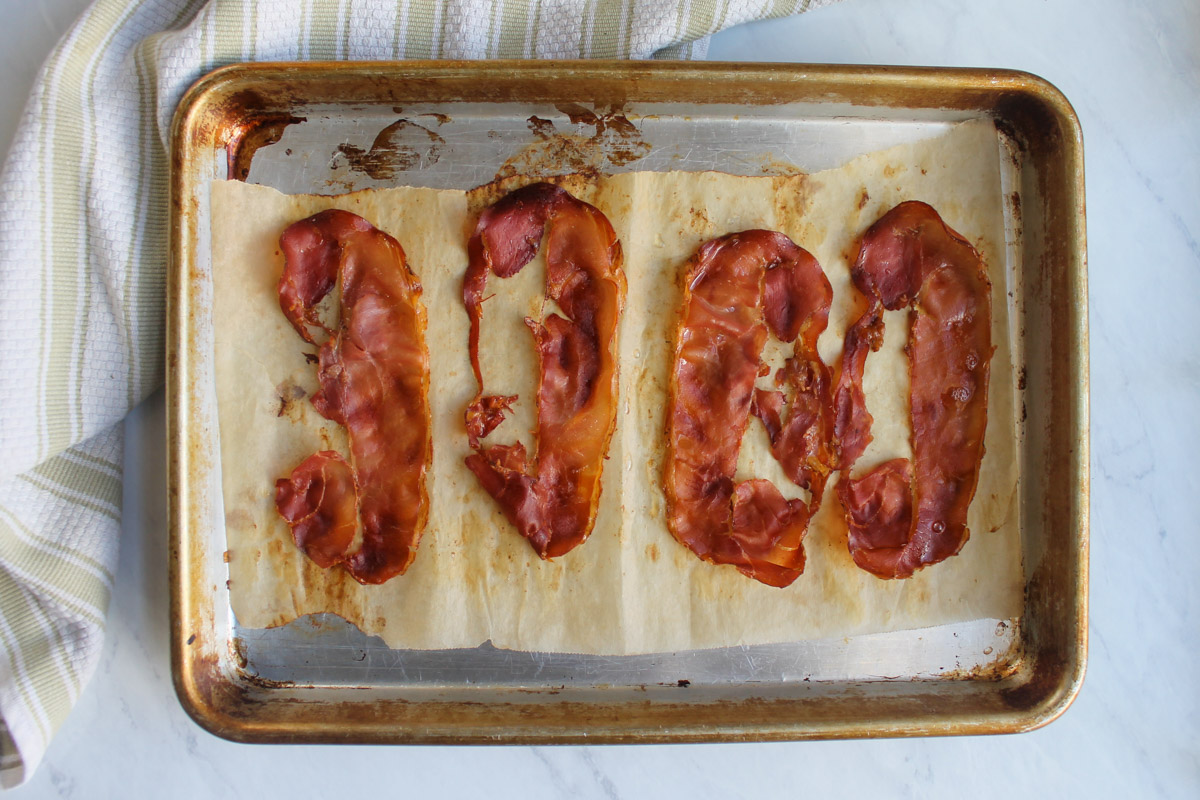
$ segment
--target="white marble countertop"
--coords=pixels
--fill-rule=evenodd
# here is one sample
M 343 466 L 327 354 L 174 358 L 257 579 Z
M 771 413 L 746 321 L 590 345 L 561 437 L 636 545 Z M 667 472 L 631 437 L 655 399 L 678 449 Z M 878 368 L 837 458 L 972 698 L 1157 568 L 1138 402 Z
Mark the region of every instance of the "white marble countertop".
M 1091 653 L 1082 695 L 1061 719 L 1034 733 L 999 737 L 729 745 L 576 747 L 379 747 L 247 746 L 216 739 L 189 721 L 173 695 L 168 654 L 164 401 L 160 392 L 137 410 L 128 424 L 124 530 L 107 642 L 99 670 L 29 784 L 13 793 L 18 797 L 306 797 L 329 792 L 500 797 L 769 796 L 791 794 L 947 797 L 1016 796 L 1197 796 L 1200 792 L 1200 583 L 1191 574 L 1200 564 L 1200 473 L 1191 461 L 1200 448 L 1200 197 L 1200 6 L 1183 0 L 1010 0 L 1004 3 L 962 3 L 955 0 L 849 0 L 794 19 L 746 25 L 713 38 L 710 59 L 1001 67 L 1033 71 L 1057 85 L 1075 105 L 1085 133 L 1089 232 L 1092 408 Z M 36 68 L 86 0 L 0 0 L 0 152 L 5 152 Z

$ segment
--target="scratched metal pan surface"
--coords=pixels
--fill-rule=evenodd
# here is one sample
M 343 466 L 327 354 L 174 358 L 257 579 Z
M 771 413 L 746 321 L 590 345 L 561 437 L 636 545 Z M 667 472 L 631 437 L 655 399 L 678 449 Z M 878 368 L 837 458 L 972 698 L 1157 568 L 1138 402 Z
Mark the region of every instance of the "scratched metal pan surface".
M 1081 686 L 1086 658 L 1088 495 L 1088 375 L 1082 138 L 1067 99 L 1038 77 L 1007 71 L 778 65 L 545 62 L 237 65 L 201 79 L 179 106 L 172 138 L 172 271 L 169 284 L 169 440 L 173 673 L 180 702 L 203 727 L 230 739 L 265 742 L 593 742 L 750 740 L 1012 732 L 1036 728 L 1063 713 Z M 396 651 L 332 615 L 309 617 L 278 629 L 240 628 L 229 607 L 213 362 L 207 182 L 240 178 L 292 193 L 335 193 L 397 184 L 465 189 L 488 182 L 504 169 L 530 169 L 514 157 L 538 140 L 531 115 L 572 131 L 588 123 L 581 111 L 616 108 L 638 129 L 637 146 L 621 136 L 598 137 L 570 158 L 603 171 L 688 169 L 759 175 L 782 163 L 815 172 L 860 154 L 938 133 L 963 119 L 990 118 L 1010 156 L 1002 180 L 1020 196 L 1021 225 L 1006 221 L 1023 344 L 1019 353 L 1027 418 L 1018 454 L 1022 485 L 1020 524 L 1026 580 L 1024 610 L 1016 625 L 990 619 L 929 629 L 788 644 L 624 657 L 512 652 L 488 647 L 449 651 Z

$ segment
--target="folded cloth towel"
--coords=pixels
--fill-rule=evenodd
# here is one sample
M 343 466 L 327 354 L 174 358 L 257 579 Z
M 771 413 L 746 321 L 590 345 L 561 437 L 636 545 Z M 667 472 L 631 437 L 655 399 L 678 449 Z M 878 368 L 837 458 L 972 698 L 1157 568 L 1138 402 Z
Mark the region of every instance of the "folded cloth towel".
M 121 418 L 163 382 L 167 192 L 167 134 L 173 112 L 186 87 L 212 68 L 242 61 L 351 60 L 414 58 L 703 58 L 708 34 L 748 20 L 796 14 L 835 0 L 304 0 L 97 0 L 56 47 L 38 78 L 0 177 L 0 451 L 0 725 L 0 785 L 16 786 L 29 777 L 96 666 L 115 569 L 121 498 Z

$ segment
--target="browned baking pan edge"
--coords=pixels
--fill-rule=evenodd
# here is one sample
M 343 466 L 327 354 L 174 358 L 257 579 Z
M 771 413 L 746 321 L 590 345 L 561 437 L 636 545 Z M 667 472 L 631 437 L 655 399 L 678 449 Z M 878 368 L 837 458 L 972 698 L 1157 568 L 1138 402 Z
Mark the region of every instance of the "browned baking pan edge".
M 398 62 L 235 65 L 199 80 L 179 106 L 172 131 L 170 276 L 168 286 L 168 426 L 172 673 L 183 708 L 203 727 L 230 740 L 258 742 L 562 743 L 739 741 L 1018 732 L 1042 726 L 1063 713 L 1081 688 L 1086 663 L 1089 483 L 1087 290 L 1082 137 L 1077 117 L 1062 93 L 1040 78 L 1015 71 L 775 64 L 600 62 Z M 1024 277 L 1028 414 L 1022 473 L 1031 491 L 1022 508 L 1022 530 L 1040 530 L 1035 550 L 1026 549 L 1027 576 L 1023 656 L 1007 677 L 717 688 L 648 686 L 609 690 L 542 687 L 494 690 L 484 699 L 463 690 L 380 690 L 272 685 L 245 674 L 216 632 L 214 592 L 201 567 L 212 555 L 211 531 L 196 502 L 206 464 L 198 440 L 213 434 L 197 425 L 192 371 L 194 293 L 198 264 L 197 198 L 200 190 L 194 167 L 255 125 L 296 105 L 325 102 L 371 104 L 429 102 L 443 99 L 462 102 L 569 101 L 600 105 L 680 101 L 751 106 L 806 102 L 898 109 L 950 109 L 987 114 L 1019 145 L 1031 168 L 1022 172 L 1026 253 Z

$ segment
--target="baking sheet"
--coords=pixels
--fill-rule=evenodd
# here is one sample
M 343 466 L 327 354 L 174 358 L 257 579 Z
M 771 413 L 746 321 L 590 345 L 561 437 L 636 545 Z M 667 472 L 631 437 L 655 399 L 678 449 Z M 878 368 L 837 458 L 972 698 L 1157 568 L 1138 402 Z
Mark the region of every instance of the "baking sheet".
M 466 319 L 459 298 L 471 197 L 460 191 L 404 188 L 338 197 L 291 197 L 237 182 L 214 182 L 212 199 L 215 339 L 231 602 L 240 625 L 251 630 L 281 624 L 304 614 L 333 610 L 396 648 L 473 647 L 488 639 L 496 648 L 605 654 L 660 652 L 846 636 L 974 620 L 1007 619 L 1020 614 L 1023 587 L 1017 505 L 1014 335 L 1007 323 L 1009 302 L 1000 146 L 991 124 L 971 121 L 942 137 L 906 144 L 806 178 L 750 177 L 710 173 L 630 173 L 574 183 L 568 187 L 609 214 L 625 249 L 630 298 L 622 322 L 622 405 L 595 532 L 586 544 L 554 563 L 537 560 L 460 463 L 466 449 L 460 414 L 475 388 L 465 353 Z M 993 269 L 994 355 L 984 471 L 969 522 L 973 535 L 960 555 L 907 581 L 885 582 L 858 570 L 849 559 L 835 499 L 829 492 L 807 538 L 808 570 L 789 590 L 761 586 L 729 568 L 705 565 L 671 539 L 661 516 L 662 417 L 678 293 L 675 275 L 695 248 L 710 237 L 755 226 L 782 230 L 819 257 L 836 291 L 830 328 L 820 342 L 822 356 L 833 364 L 849 319 L 848 259 L 856 236 L 884 211 L 905 198 L 933 203 L 950 225 L 975 243 Z M 410 573 L 381 587 L 361 587 L 339 571 L 319 571 L 296 550 L 271 501 L 273 482 L 316 448 L 344 446 L 341 432 L 321 419 L 294 390 L 315 391 L 315 370 L 304 361 L 299 340 L 278 311 L 273 285 L 281 265 L 274 243 L 285 225 L 327 206 L 352 209 L 399 238 L 424 285 L 430 324 L 435 460 L 430 482 L 431 522 Z M 508 368 L 486 376 L 490 392 L 516 391 L 532 399 L 534 353 L 520 322 L 540 284 L 537 261 L 514 280 L 490 282 L 500 295 L 486 308 L 484 341 L 500 344 L 483 362 Z M 901 352 L 904 312 L 894 312 L 883 352 L 869 358 L 866 384 L 876 440 L 858 467 L 907 452 L 907 371 Z M 750 425 L 740 469 L 787 485 L 770 460 L 759 425 Z M 504 441 L 529 429 L 528 408 L 492 436 Z

